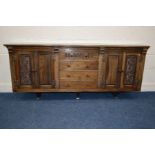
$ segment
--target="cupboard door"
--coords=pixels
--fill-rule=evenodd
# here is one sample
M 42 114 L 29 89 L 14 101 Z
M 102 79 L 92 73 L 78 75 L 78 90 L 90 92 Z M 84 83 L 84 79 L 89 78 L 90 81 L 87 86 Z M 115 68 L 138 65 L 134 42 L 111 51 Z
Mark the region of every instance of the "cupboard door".
M 140 67 L 140 53 L 132 51 L 128 51 L 130 52 L 124 52 L 124 64 L 123 68 L 124 72 L 122 80 L 123 81 L 122 84 L 122 88 L 136 90 L 138 85 L 138 76 L 140 75 L 138 75 Z
M 120 86 L 121 73 L 122 63 L 122 52 L 118 50 L 114 51 L 116 50 L 107 50 L 109 51 L 105 52 L 104 57 L 104 62 L 105 60 L 104 67 L 105 71 L 104 72 L 103 84 L 104 88 L 111 89 L 119 88 Z
M 17 52 L 17 58 L 16 56 L 17 61 L 16 64 L 17 62 L 16 67 L 17 73 L 16 73 L 18 78 L 17 81 L 16 86 L 17 84 L 17 88 L 33 88 L 34 84 L 33 86 L 34 82 L 33 84 L 34 79 L 33 72 L 35 72 L 34 70 L 33 61 L 33 57 L 32 52 L 29 52 L 24 51 L 20 52 Z
M 54 54 L 53 56 L 52 51 L 38 51 L 40 52 L 36 52 L 35 60 L 36 64 L 37 76 L 36 76 L 38 83 L 37 82 L 37 87 L 42 88 L 53 88 L 55 87 L 54 72 Z

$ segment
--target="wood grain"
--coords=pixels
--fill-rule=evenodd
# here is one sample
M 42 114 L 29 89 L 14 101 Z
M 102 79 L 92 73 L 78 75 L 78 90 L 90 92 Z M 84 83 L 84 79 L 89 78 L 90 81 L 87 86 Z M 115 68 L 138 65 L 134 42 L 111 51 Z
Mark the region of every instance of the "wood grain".
M 61 46 L 57 45 L 53 46 L 47 45 L 6 45 L 9 51 L 10 65 L 11 72 L 12 86 L 14 92 L 113 92 L 140 91 L 143 76 L 145 57 L 149 46 L 116 46 L 112 45 L 104 46 Z

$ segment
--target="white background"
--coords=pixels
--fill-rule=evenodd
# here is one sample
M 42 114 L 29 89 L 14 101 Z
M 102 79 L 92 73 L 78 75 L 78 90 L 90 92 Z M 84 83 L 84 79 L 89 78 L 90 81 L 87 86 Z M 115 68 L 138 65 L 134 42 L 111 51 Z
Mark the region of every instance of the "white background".
M 144 26 L 155 25 L 155 13 L 153 0 L 149 0 L 145 1 L 141 0 L 126 0 L 128 1 L 120 0 L 88 0 L 90 1 L 84 0 L 46 0 L 42 1 L 38 0 L 27 0 L 23 1 L 19 0 L 0 0 L 0 25 L 6 26 L 7 25 L 14 25 L 37 26 L 41 25 L 46 26 L 46 25 L 55 26 L 125 26 L 133 25 L 131 26 Z M 64 154 L 68 155 L 95 154 L 117 155 L 132 154 L 138 154 L 145 155 L 143 154 L 155 155 L 155 134 L 154 130 L 0 130 L 0 154 L 4 155 L 39 154 L 37 155 L 45 154 L 60 155 Z M 1 45 L 1 50 L 0 52 L 7 52 L 2 46 L 5 41 L 23 41 L 34 38 L 34 39 L 42 37 L 34 34 L 30 36 L 26 34 L 22 37 L 22 32 L 17 35 L 17 31 L 10 33 L 6 31 L 0 31 Z M 150 55 L 154 55 L 154 34 L 145 32 L 143 33 L 139 32 L 139 36 L 133 32 L 127 35 L 128 40 L 133 41 L 141 41 L 148 44 L 153 45 L 149 52 Z M 4 74 L 6 79 L 0 78 L 0 83 L 9 82 L 8 63 L 7 55 L 3 56 L 0 55 L 0 76 Z M 145 66 L 152 69 L 151 73 L 145 73 L 144 81 L 148 82 L 152 82 L 151 80 L 154 74 L 154 56 L 152 61 L 149 55 Z M 113 34 L 111 34 L 106 36 L 106 40 L 109 35 L 108 41 L 116 41 L 117 37 L 115 40 L 111 40 Z M 83 36 L 78 38 L 80 34 L 76 33 L 76 39 L 80 40 Z M 86 36 L 90 36 L 91 32 L 83 34 Z M 118 32 L 121 33 L 120 41 L 123 36 L 124 32 Z M 41 36 L 43 37 L 41 41 L 45 40 L 46 36 Z M 100 40 L 99 34 L 101 33 L 96 33 L 98 37 Z M 114 30 L 116 34 L 118 30 Z M 39 32 L 39 34 L 44 33 L 45 32 Z M 138 39 L 142 37 L 142 41 Z M 66 36 L 67 31 L 66 31 L 64 36 Z M 52 36 L 47 38 L 54 38 Z M 15 33 L 16 37 L 13 37 Z M 61 34 L 57 34 L 58 37 Z M 149 40 L 151 36 L 152 40 Z M 147 77 L 151 79 L 147 80 Z M 132 36 L 134 36 L 134 40 Z

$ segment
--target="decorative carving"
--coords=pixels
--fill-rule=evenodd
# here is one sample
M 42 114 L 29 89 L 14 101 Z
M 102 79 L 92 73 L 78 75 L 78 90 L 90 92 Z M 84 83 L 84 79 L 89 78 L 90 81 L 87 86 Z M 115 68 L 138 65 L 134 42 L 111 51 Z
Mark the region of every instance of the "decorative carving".
M 125 77 L 125 84 L 129 85 L 134 83 L 136 69 L 137 61 L 137 57 L 132 55 L 131 56 L 127 56 L 126 63 L 126 67 L 125 72 L 126 70 Z
M 30 63 L 31 59 L 30 61 L 30 56 L 26 55 L 20 55 L 20 80 L 21 84 L 26 85 L 30 85 L 32 81 L 31 72 L 31 61 Z
M 68 58 L 77 58 L 86 59 L 93 58 L 94 54 L 92 51 L 92 53 L 90 52 L 65 52 L 65 57 Z

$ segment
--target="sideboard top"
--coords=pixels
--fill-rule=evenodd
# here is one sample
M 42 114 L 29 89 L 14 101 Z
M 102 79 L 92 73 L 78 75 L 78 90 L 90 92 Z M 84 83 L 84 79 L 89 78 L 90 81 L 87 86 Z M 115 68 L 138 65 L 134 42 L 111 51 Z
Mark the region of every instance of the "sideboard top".
M 109 44 L 93 43 L 61 43 L 55 44 L 41 43 L 43 44 L 39 43 L 40 44 L 34 43 L 36 44 L 28 43 L 24 43 L 20 44 L 4 44 L 4 46 L 8 47 L 12 47 L 19 46 L 17 47 L 22 46 L 55 46 L 59 47 L 57 46 L 62 47 L 136 47 L 147 48 L 151 47 L 149 45 L 133 44 Z

